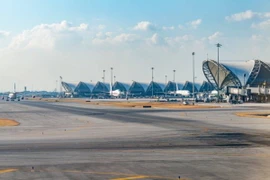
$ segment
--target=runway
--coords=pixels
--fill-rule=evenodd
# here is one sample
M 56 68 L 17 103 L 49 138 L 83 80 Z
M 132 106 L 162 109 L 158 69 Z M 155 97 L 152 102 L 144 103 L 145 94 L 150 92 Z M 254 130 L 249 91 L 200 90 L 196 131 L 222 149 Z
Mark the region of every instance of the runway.
M 219 109 L 187 109 L 183 110 L 124 108 L 116 108 L 66 103 L 53 103 L 30 101 L 20 102 L 0 102 L 0 118 L 14 119 L 19 122 L 21 126 L 13 127 L 1 127 L 0 136 L 0 179 L 102 179 L 106 180 L 153 179 L 198 179 L 267 179 L 270 175 L 269 171 L 270 163 L 270 133 L 270 123 L 268 119 L 245 118 L 237 117 L 232 113 L 239 111 L 259 110 L 261 107 L 249 106 L 238 106 Z

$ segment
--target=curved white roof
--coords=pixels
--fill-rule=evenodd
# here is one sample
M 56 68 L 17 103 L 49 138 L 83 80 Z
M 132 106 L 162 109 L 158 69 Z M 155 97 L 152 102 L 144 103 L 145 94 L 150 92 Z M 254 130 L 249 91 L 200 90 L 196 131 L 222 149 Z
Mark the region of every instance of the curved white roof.
M 110 83 L 101 83 L 103 84 L 107 87 L 110 92 Z
M 154 83 L 157 83 L 159 85 L 162 90 L 163 92 L 166 86 L 164 83 L 156 82 Z
M 248 60 L 250 61 L 240 62 L 222 62 L 221 64 L 227 68 L 228 69 L 235 74 L 240 81 L 242 85 L 244 85 L 249 77 L 255 64 L 255 61 L 253 60 Z M 244 74 L 246 74 L 245 81 L 244 83 Z
M 141 82 L 133 81 L 137 83 L 138 83 L 143 87 L 144 91 L 146 91 L 148 87 L 148 85 L 150 84 Z
M 178 90 L 182 90 L 184 86 L 184 83 L 182 82 L 176 82 L 178 89 Z
M 195 82 L 194 84 L 198 91 L 199 91 L 201 86 L 202 86 L 202 83 L 197 83 Z
M 128 91 L 131 85 L 129 83 L 125 83 L 117 81 L 118 83 L 122 84 L 127 91 Z
M 90 89 L 91 92 L 95 86 L 96 85 L 92 83 L 82 82 L 83 83 Z
M 77 85 L 76 83 L 70 83 L 62 81 L 62 85 L 63 83 L 66 87 L 67 88 L 70 90 L 74 91 Z M 65 87 L 64 86 L 64 88 L 65 88 Z

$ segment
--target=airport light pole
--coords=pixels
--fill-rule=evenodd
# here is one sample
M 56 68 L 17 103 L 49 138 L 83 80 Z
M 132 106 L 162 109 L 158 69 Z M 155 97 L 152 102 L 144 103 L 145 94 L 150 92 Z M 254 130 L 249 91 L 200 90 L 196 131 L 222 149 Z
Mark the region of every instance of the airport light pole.
M 63 97 L 62 96 L 62 79 L 63 79 L 61 75 L 60 77 L 60 91 L 59 98 Z
M 175 84 L 175 74 L 176 70 L 173 70 L 173 81 Z
M 194 62 L 195 52 L 192 52 L 193 68 L 193 84 L 192 88 L 193 92 L 193 101 L 195 102 L 194 96 L 195 98 L 194 94 L 195 86 L 194 88 L 195 84 L 195 69 Z
M 165 86 L 167 83 L 167 75 L 165 75 Z
M 153 98 L 154 90 L 154 67 L 151 68 L 152 72 L 152 96 Z
M 217 82 L 218 86 L 217 84 L 218 94 L 218 103 L 220 100 L 220 91 L 219 93 L 220 89 L 220 84 L 219 80 L 220 76 L 219 75 L 219 71 L 220 67 L 218 66 L 220 66 L 219 61 L 219 48 L 222 46 L 219 42 L 217 45 L 216 43 L 217 49 L 217 55 L 218 67 Z
M 175 74 L 176 70 L 173 70 L 173 81 L 175 85 L 174 97 L 175 95 L 176 97 L 177 84 L 176 86 L 175 78 Z
M 58 80 L 56 80 L 56 87 L 55 92 L 57 93 Z
M 243 86 L 245 87 L 246 86 L 245 77 L 246 79 L 246 74 L 244 74 L 244 82 Z
M 113 85 L 113 67 L 109 68 L 111 69 L 111 88 Z
M 103 70 L 103 83 L 105 83 L 105 70 Z

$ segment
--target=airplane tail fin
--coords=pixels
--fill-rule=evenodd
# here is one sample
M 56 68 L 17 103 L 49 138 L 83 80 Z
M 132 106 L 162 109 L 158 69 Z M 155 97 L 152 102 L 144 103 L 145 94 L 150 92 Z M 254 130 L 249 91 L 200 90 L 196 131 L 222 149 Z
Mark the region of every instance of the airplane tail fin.
M 112 83 L 110 83 L 110 96 L 112 93 Z
M 16 83 L 14 83 L 14 94 L 16 91 Z

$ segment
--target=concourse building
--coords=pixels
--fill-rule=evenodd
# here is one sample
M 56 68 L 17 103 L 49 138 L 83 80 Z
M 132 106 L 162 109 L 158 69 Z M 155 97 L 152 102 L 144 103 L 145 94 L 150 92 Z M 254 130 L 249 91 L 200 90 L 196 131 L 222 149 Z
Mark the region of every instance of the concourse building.
M 129 95 L 132 97 L 140 97 L 145 96 L 147 88 L 148 88 L 148 84 L 146 83 L 139 82 L 135 81 L 134 80 L 129 89 Z
M 64 88 L 64 89 L 66 93 L 66 94 L 73 95 L 74 93 L 75 87 L 76 89 L 76 84 L 74 83 L 70 83 L 62 81 L 61 83 L 63 88 Z
M 269 64 L 264 62 L 260 60 L 250 60 L 242 62 L 222 62 L 218 64 L 215 60 L 211 60 L 204 61 L 202 66 L 203 72 L 205 76 L 209 83 L 213 86 L 215 90 L 221 91 L 221 93 L 229 96 L 229 100 L 241 99 L 241 100 L 245 101 L 266 102 L 270 100 L 270 68 Z
M 124 92 L 126 95 L 126 92 L 128 92 L 130 88 L 130 84 L 126 83 L 121 83 L 123 82 L 116 81 L 112 87 L 112 90 L 120 90 L 120 92 Z
M 153 96 L 160 95 L 164 95 L 165 84 L 164 83 L 160 83 L 152 81 L 151 81 L 147 88 L 146 92 L 146 96 L 150 96 L 155 95 Z
M 260 60 L 251 60 L 243 62 L 222 62 L 218 64 L 215 60 L 207 60 L 203 62 L 203 72 L 205 76 L 208 81 L 216 90 L 220 89 L 224 89 L 226 86 L 243 87 L 243 86 L 256 87 L 264 85 L 269 88 L 270 84 L 270 65 Z M 219 81 L 218 78 L 218 70 L 219 72 Z
M 92 95 L 98 96 L 101 95 L 105 95 L 109 94 L 110 90 L 110 85 L 109 83 L 105 83 L 98 81 L 94 87 L 92 91 Z
M 165 86 L 164 91 L 166 93 L 173 92 L 177 90 L 182 90 L 184 86 L 184 84 L 182 83 L 177 83 L 179 82 L 176 83 L 172 81 L 168 81 L 167 85 Z M 177 88 L 176 90 L 176 86 L 177 84 Z
M 212 84 L 208 83 L 210 82 L 204 81 L 203 82 L 200 87 L 199 90 L 199 92 L 203 92 L 202 93 L 206 92 L 210 92 L 214 90 L 214 86 L 213 88 Z
M 90 97 L 93 90 L 95 86 L 95 84 L 91 83 L 83 82 L 81 81 L 76 87 L 74 91 L 74 94 L 79 97 Z
M 182 89 L 182 90 L 186 90 L 190 92 L 193 92 L 193 83 L 189 81 L 186 81 Z M 194 92 L 198 92 L 197 86 L 198 86 L 200 85 L 195 83 L 194 86 Z

